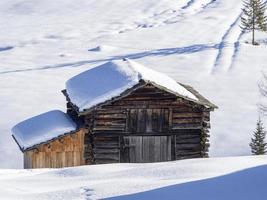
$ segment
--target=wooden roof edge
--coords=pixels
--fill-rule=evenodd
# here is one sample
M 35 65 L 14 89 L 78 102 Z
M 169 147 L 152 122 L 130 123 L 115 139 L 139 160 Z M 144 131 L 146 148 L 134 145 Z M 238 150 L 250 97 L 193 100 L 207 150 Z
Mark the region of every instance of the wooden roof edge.
M 60 135 L 49 140 L 41 142 L 30 147 L 24 148 L 21 147 L 13 135 L 11 136 L 13 137 L 20 148 L 20 149 L 23 153 L 27 151 L 34 150 L 32 149 L 37 149 L 38 147 L 39 146 L 45 144 L 47 144 L 61 138 L 66 136 L 69 135 L 74 134 L 78 132 L 85 127 L 79 127 L 79 128 L 73 131 L 68 132 Z
M 70 98 L 69 97 L 66 89 L 62 90 L 62 92 L 67 99 L 72 105 L 74 109 L 75 109 L 79 116 L 89 114 L 87 113 L 91 112 L 96 109 L 109 104 L 115 101 L 125 97 L 131 93 L 132 92 L 147 84 L 151 84 L 156 87 L 160 89 L 175 95 L 176 96 L 192 102 L 200 105 L 207 106 L 210 110 L 218 109 L 218 107 L 203 96 L 191 86 L 177 82 L 179 84 L 189 91 L 190 92 L 197 97 L 198 101 L 188 97 L 179 94 L 171 91 L 166 88 L 159 85 L 153 82 L 141 79 L 137 84 L 130 88 L 124 91 L 124 92 L 117 96 L 103 102 L 96 104 L 98 105 L 93 106 L 90 108 L 79 111 L 79 107 L 73 103 L 72 103 Z
M 14 135 L 12 133 L 12 137 L 22 152 L 24 152 L 24 150 L 20 145 Z
M 212 110 L 216 109 L 220 108 L 219 107 L 211 102 L 197 91 L 198 90 L 195 90 L 192 86 L 184 84 L 177 82 L 190 92 L 198 98 L 200 104 L 202 104 L 202 105 L 210 107 Z M 198 103 L 198 101 L 195 102 Z

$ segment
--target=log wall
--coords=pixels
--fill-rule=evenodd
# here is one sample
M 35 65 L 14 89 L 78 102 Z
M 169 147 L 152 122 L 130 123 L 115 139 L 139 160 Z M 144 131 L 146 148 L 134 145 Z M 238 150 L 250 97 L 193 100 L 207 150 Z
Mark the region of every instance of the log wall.
M 24 168 L 56 168 L 76 166 L 85 165 L 84 154 L 84 140 L 85 130 L 81 129 L 76 133 L 70 134 L 57 139 L 48 143 L 39 145 L 35 148 L 24 152 Z
M 171 156 L 172 160 L 189 158 L 204 157 L 208 157 L 208 130 L 210 126 L 209 121 L 209 111 L 205 107 L 185 100 L 167 92 L 159 89 L 151 85 L 148 85 L 136 90 L 126 97 L 104 106 L 86 114 L 84 118 L 85 125 L 88 130 L 88 134 L 86 134 L 87 142 L 85 142 L 86 149 L 85 154 L 86 164 L 96 163 L 127 162 L 128 158 L 123 157 L 125 151 L 128 151 L 123 143 L 125 137 L 130 136 L 161 136 L 170 135 L 172 139 L 171 144 L 172 154 Z

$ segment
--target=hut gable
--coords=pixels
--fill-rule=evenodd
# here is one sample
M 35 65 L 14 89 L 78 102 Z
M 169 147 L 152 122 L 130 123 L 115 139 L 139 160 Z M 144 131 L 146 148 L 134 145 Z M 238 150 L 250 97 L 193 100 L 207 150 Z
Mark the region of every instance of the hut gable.
M 85 127 L 90 131 L 85 136 L 89 142 L 85 142 L 85 146 L 92 150 L 85 152 L 88 157 L 85 158 L 86 163 L 96 163 L 127 162 L 151 162 L 164 161 L 188 158 L 205 157 L 208 155 L 209 142 L 208 142 L 210 123 L 210 111 L 217 107 L 198 93 L 191 87 L 187 86 L 197 97 L 199 101 L 192 101 L 187 98 L 181 97 L 160 87 L 156 86 L 152 83 L 144 82 L 133 90 L 128 91 L 124 94 L 105 103 L 91 110 L 81 113 L 84 119 Z
M 122 96 L 129 93 L 133 90 L 144 84 L 141 83 L 150 83 L 169 92 L 181 97 L 189 99 L 193 101 L 198 101 L 195 95 L 194 95 L 184 87 L 178 83 L 174 80 L 164 74 L 152 70 L 130 60 L 124 60 L 122 61 L 117 61 L 109 62 L 97 67 L 90 70 L 84 72 L 70 79 L 66 84 L 66 93 L 70 101 L 78 108 L 79 112 L 86 110 L 98 105 L 117 98 L 117 97 Z
M 77 127 L 70 117 L 61 111 L 57 110 L 47 112 L 37 116 L 31 118 L 21 122 L 12 128 L 13 136 L 16 141 L 22 150 L 25 151 L 25 150 L 41 143 L 43 143 L 53 139 L 61 135 L 75 131 Z

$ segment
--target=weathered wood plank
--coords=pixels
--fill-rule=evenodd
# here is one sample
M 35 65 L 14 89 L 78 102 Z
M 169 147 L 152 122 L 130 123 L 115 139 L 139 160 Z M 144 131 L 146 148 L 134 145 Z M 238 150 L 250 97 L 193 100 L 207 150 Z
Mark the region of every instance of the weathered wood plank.
M 194 117 L 198 118 L 202 118 L 202 112 L 174 112 L 173 115 L 174 120 L 176 118 L 180 119 L 178 118 L 196 118 Z
M 201 145 L 199 144 L 177 144 L 176 147 L 176 151 L 179 150 L 197 150 L 201 151 Z
M 173 124 L 172 128 L 173 130 L 184 129 L 201 129 L 202 127 L 202 125 L 198 123 L 189 123 L 191 124 L 187 123 L 183 123 L 179 124 Z
M 111 154 L 113 153 L 106 154 L 100 153 L 102 154 L 96 153 L 94 155 L 95 160 L 102 159 L 110 159 L 119 161 L 119 155 L 120 154 L 116 153 Z
M 174 118 L 173 121 L 173 125 L 177 124 L 181 124 L 188 123 L 188 124 L 193 123 L 198 123 L 200 126 L 202 122 L 202 118 L 194 117 L 195 118 L 191 117 L 193 118 Z
M 23 154 L 30 155 L 30 159 L 26 159 L 25 168 L 50 168 L 50 167 L 54 168 L 58 168 L 62 167 L 71 166 L 83 165 L 85 161 L 83 157 L 83 146 L 84 130 L 82 129 L 76 133 L 72 135 L 67 135 L 54 140 L 47 144 L 42 144 L 38 146 L 38 150 L 34 149 L 27 151 Z
M 145 132 L 146 130 L 146 110 L 144 109 L 138 109 L 137 112 L 138 112 L 137 117 L 137 131 L 138 133 L 142 132 Z
M 109 127 L 105 126 L 98 126 L 93 128 L 93 131 L 124 131 L 125 129 L 125 127 L 121 125 L 117 125 L 119 126 L 107 126 Z
M 117 163 L 120 161 L 115 159 L 109 159 L 99 158 L 95 160 L 95 164 L 104 164 L 113 163 Z
M 183 155 L 177 156 L 177 160 L 184 159 L 200 158 L 203 156 L 199 153 L 198 154 L 188 155 Z
M 102 114 L 96 114 L 95 117 L 96 120 L 107 119 L 126 119 L 126 115 L 123 113 L 111 113 L 113 114 L 108 113 L 104 113 Z

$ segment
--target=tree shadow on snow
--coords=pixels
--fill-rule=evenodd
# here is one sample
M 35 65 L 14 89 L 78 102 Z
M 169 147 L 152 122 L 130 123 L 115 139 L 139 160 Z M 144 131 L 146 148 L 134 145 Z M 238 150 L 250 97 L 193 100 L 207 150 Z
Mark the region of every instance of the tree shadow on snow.
M 120 59 L 125 58 L 136 59 L 151 56 L 166 56 L 176 54 L 189 54 L 196 53 L 202 51 L 214 49 L 218 49 L 219 48 L 219 44 L 198 44 L 194 45 L 184 47 L 170 48 L 157 49 L 155 50 L 146 51 L 138 53 L 131 54 L 120 56 L 116 56 L 112 58 L 114 59 Z
M 4 71 L 0 72 L 0 74 L 5 74 L 21 72 L 32 71 L 36 71 L 50 69 L 54 69 L 68 67 L 78 67 L 87 64 L 89 64 L 101 62 L 105 62 L 115 60 L 120 60 L 124 58 L 135 59 L 152 56 L 166 56 L 176 54 L 189 54 L 196 53 L 202 51 L 214 49 L 218 49 L 219 48 L 219 44 L 195 44 L 197 45 L 185 46 L 187 47 L 167 48 L 159 49 L 140 52 L 138 53 L 127 54 L 123 55 L 115 56 L 108 58 L 104 59 L 86 60 L 78 61 L 76 62 L 64 63 L 53 65 L 48 65 L 40 67 L 34 68 L 28 68 L 13 70 Z
M 240 200 L 265 199 L 267 195 L 267 164 L 262 166 L 254 167 L 226 175 L 208 179 L 179 184 L 165 187 L 149 191 L 128 195 L 109 198 L 110 199 L 118 200 L 123 199 L 129 200 L 140 199 L 151 199 L 155 200 L 168 199 L 191 200 Z

